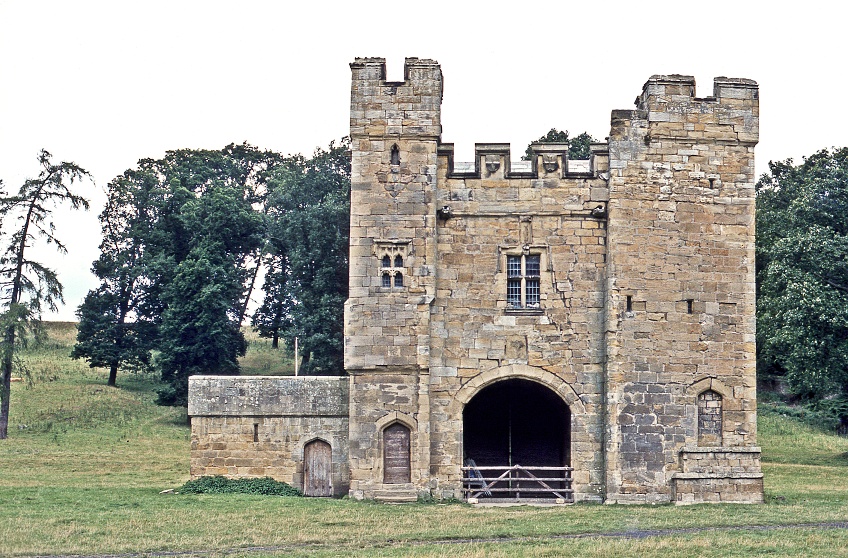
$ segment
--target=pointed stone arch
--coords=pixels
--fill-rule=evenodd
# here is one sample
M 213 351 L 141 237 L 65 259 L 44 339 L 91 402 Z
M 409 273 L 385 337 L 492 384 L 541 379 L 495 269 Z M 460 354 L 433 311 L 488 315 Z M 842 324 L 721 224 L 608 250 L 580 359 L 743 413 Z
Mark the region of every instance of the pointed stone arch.
M 686 393 L 691 396 L 696 397 L 701 393 L 708 390 L 713 391 L 721 395 L 724 400 L 733 399 L 733 390 L 724 384 L 722 381 L 715 377 L 705 377 L 695 381 L 686 388 Z
M 418 424 L 415 418 L 409 414 L 396 411 L 390 411 L 375 422 L 376 429 L 379 435 L 379 457 L 377 467 L 380 472 L 383 484 L 402 484 L 411 482 L 413 457 L 416 453 L 416 438 L 414 434 L 418 428 Z
M 397 411 L 391 411 L 377 420 L 375 424 L 378 432 L 382 431 L 388 426 L 395 422 L 398 422 L 403 424 L 412 431 L 417 431 L 417 422 L 415 418 L 409 414 Z

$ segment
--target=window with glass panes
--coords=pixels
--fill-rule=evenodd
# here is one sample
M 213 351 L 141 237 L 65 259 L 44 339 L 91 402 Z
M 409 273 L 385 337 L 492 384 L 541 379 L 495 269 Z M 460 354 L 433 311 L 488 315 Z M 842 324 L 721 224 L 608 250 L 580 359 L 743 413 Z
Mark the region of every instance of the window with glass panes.
M 507 305 L 512 308 L 540 308 L 540 279 L 541 259 L 540 255 L 509 255 L 507 259 Z

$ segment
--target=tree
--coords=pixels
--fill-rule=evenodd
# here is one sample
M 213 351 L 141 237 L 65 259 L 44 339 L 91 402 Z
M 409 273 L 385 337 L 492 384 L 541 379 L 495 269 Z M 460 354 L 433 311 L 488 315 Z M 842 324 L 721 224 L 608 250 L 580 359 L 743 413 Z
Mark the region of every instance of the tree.
M 560 131 L 553 127 L 549 132 L 535 141 L 528 146 L 522 159 L 527 160 L 531 159 L 533 151 L 530 146 L 534 143 L 564 143 L 569 145 L 568 154 L 568 158 L 572 160 L 588 160 L 591 156 L 590 144 L 596 141 L 589 133 L 583 132 L 574 138 L 570 140 L 568 131 Z
M 0 197 L 0 217 L 5 225 L 9 218 L 18 224 L 9 235 L 7 245 L 0 259 L 0 326 L 2 330 L 0 374 L 0 439 L 7 438 L 11 387 L 11 375 L 15 365 L 16 348 L 25 337 L 39 326 L 43 305 L 54 311 L 62 300 L 62 286 L 55 272 L 28 257 L 28 250 L 39 237 L 62 253 L 67 251 L 63 243 L 56 237 L 51 211 L 56 204 L 67 203 L 74 209 L 88 209 L 89 204 L 86 199 L 73 193 L 68 185 L 89 175 L 86 170 L 71 162 L 51 163 L 51 153 L 43 150 L 37 156 L 42 169 L 36 179 L 26 179 L 16 195 Z
M 791 159 L 769 164 L 770 174 L 764 175 L 757 184 L 757 312 L 758 372 L 762 377 L 784 376 L 790 389 L 797 395 L 813 398 L 848 392 L 848 148 L 819 151 L 796 166 Z
M 346 138 L 338 145 L 331 143 L 327 150 L 317 149 L 310 160 L 297 155 L 279 167 L 269 184 L 271 189 L 268 202 L 269 232 L 269 268 L 264 285 L 265 297 L 253 320 L 261 335 L 273 338 L 283 336 L 290 348 L 297 336 L 302 350 L 304 371 L 315 374 L 340 374 L 343 369 L 343 308 L 348 292 L 349 199 L 350 179 L 349 143 Z
M 590 144 L 597 141 L 587 132 L 582 132 L 582 133 L 570 140 L 568 156 L 573 160 L 588 160 L 591 156 Z
M 272 339 L 271 347 L 278 350 L 280 337 L 284 326 L 290 323 L 291 310 L 294 302 L 291 298 L 292 294 L 288 284 L 289 272 L 287 266 L 287 261 L 282 247 L 278 246 L 265 256 L 265 263 L 267 270 L 264 282 L 264 294 L 263 303 L 255 312 L 252 319 L 252 324 L 257 331 L 260 337 Z
M 262 216 L 269 172 L 284 159 L 280 155 L 245 144 L 228 146 L 221 150 L 170 150 L 161 160 L 146 159 L 109 183 L 107 205 L 100 217 L 104 237 L 100 256 L 92 268 L 102 284 L 90 292 L 79 309 L 80 325 L 74 356 L 87 359 L 92 366 L 110 366 L 109 385 L 113 385 L 118 368 L 145 366 L 151 361 L 151 350 L 160 352 L 156 364 L 168 386 L 160 394 L 160 403 L 184 404 L 189 373 L 238 373 L 236 359 L 244 344 L 239 328 L 256 274 L 264 230 Z
M 155 223 L 156 206 L 161 205 L 156 198 L 156 191 L 159 185 L 157 175 L 151 168 L 152 160 L 140 161 L 138 170 L 129 170 L 109 184 L 106 204 L 100 216 L 103 239 L 100 246 L 101 256 L 92 264 L 92 272 L 102 283 L 88 294 L 76 312 L 79 319 L 77 342 L 71 354 L 72 358 L 88 360 L 91 367 L 109 367 L 109 374 L 107 384 L 114 387 L 117 383 L 117 373 L 120 367 L 132 369 L 147 369 L 151 363 L 150 353 L 157 325 L 140 306 L 146 301 L 144 265 L 145 244 Z
M 161 318 L 158 364 L 167 387 L 160 392 L 160 403 L 176 405 L 187 405 L 188 376 L 195 374 L 238 374 L 237 356 L 244 356 L 247 345 L 240 328 L 239 315 L 247 270 L 238 263 L 244 255 L 254 252 L 261 244 L 263 228 L 262 218 L 236 190 L 223 185 L 210 187 L 204 196 L 193 199 L 182 208 L 181 218 L 186 229 L 193 231 L 187 256 L 176 265 L 174 274 L 161 293 L 164 309 Z

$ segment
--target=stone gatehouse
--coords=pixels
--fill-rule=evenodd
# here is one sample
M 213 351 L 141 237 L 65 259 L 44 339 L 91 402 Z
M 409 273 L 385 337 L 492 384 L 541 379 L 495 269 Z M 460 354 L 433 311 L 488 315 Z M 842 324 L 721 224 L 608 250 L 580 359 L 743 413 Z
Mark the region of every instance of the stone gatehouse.
M 474 162 L 455 162 L 453 145 L 441 142 L 442 73 L 436 61 L 407 58 L 404 82 L 386 82 L 384 58 L 363 58 L 353 61 L 350 132 L 352 148 L 350 292 L 345 309 L 345 378 L 191 378 L 189 410 L 192 420 L 191 474 L 269 475 L 315 493 L 390 500 L 413 499 L 423 492 L 439 497 L 490 496 L 471 479 L 520 466 L 539 477 L 555 476 L 529 495 L 598 502 L 762 502 L 763 490 L 756 435 L 754 248 L 754 148 L 758 139 L 758 86 L 749 79 L 715 78 L 713 96 L 697 99 L 692 76 L 653 75 L 644 86 L 634 109 L 613 111 L 608 141 L 592 145 L 589 161 L 568 160 L 566 144 L 535 144 L 531 161 L 511 161 L 509 144 L 476 144 Z M 513 481 L 492 484 L 514 499 Z

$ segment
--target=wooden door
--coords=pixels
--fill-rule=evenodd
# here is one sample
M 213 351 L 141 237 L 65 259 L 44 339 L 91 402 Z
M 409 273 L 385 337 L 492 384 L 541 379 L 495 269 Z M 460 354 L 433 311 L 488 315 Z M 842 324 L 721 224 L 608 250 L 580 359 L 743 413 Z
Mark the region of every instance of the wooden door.
M 391 484 L 410 483 L 410 430 L 402 424 L 396 423 L 386 428 L 383 433 L 384 449 L 384 483 Z
M 332 496 L 332 457 L 330 444 L 322 440 L 315 440 L 304 446 L 304 464 L 303 471 L 304 485 L 303 492 L 305 496 L 325 497 Z

